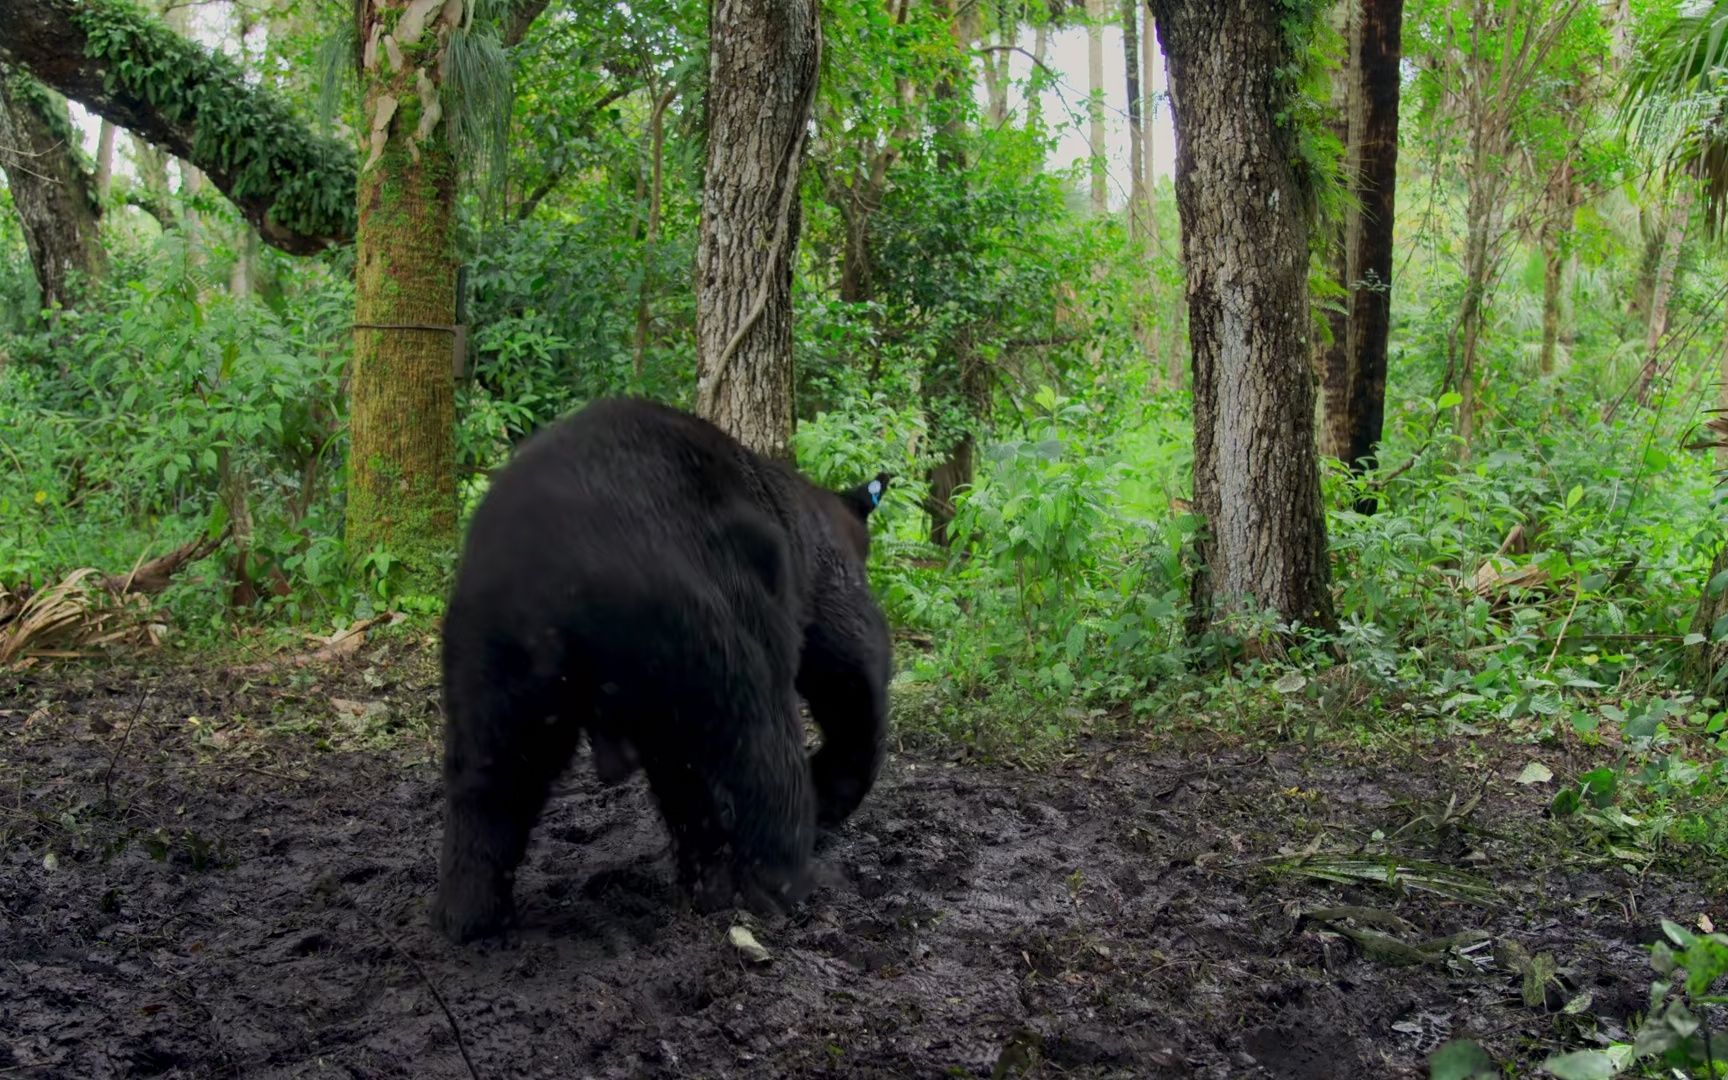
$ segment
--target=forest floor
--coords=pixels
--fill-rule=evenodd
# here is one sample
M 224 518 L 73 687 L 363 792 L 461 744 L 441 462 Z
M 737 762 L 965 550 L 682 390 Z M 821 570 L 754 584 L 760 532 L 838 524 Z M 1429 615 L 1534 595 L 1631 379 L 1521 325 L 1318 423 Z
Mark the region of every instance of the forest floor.
M 750 926 L 771 959 L 754 963 L 728 941 L 734 915 L 697 916 L 680 909 L 660 828 L 641 780 L 604 789 L 583 756 L 559 786 L 518 881 L 521 927 L 502 942 L 455 949 L 427 924 L 441 814 L 436 752 L 438 698 L 431 650 L 396 641 L 330 667 L 252 675 L 212 666 L 114 663 L 0 675 L 0 1076 L 703 1077 L 1426 1077 L 1426 1056 L 1444 1039 L 1469 1035 L 1525 1073 L 1552 1051 L 1624 1036 L 1646 1004 L 1659 919 L 1728 921 L 1702 877 L 1674 868 L 1633 873 L 1580 830 L 1545 817 L 1553 785 L 1516 782 L 1533 759 L 1565 778 L 1596 762 L 1567 760 L 1567 749 L 1418 737 L 1392 755 L 1331 743 L 1258 746 L 1206 732 L 1097 739 L 1030 769 L 985 766 L 910 749 L 895 754 L 867 805 L 821 852 L 825 884 L 788 919 Z M 1368 854 L 1404 864 L 1403 888 L 1380 879 L 1344 884 Z

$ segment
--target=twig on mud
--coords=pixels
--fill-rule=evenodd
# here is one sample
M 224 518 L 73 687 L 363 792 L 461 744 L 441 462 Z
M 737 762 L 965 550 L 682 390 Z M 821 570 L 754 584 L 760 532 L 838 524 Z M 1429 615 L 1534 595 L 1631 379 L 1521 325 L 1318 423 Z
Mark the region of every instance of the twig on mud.
M 368 631 L 380 625 L 392 625 L 405 618 L 399 613 L 387 613 L 357 622 L 346 629 L 328 637 L 314 637 L 320 644 L 319 648 L 311 652 L 283 658 L 271 659 L 228 668 L 228 674 L 235 675 L 266 674 L 282 668 L 301 668 L 325 663 L 352 655 L 364 645 Z
M 350 896 L 346 898 L 351 906 L 372 925 L 374 929 L 412 969 L 424 984 L 444 1014 L 454 1036 L 458 1050 L 473 1080 L 480 1080 L 480 1075 L 467 1050 L 461 1028 L 444 998 L 418 961 L 391 935 L 384 925 Z
M 1216 773 L 1257 766 L 1264 763 L 1268 757 L 1264 753 L 1250 760 L 1189 770 L 1179 774 L 1174 783 L 1163 791 L 1154 793 L 1153 798 L 1160 802 L 1167 801 L 1193 779 L 1209 778 Z
M 309 778 L 304 776 L 297 777 L 282 773 L 272 771 L 256 766 L 244 763 L 218 762 L 207 762 L 205 767 L 250 772 L 273 779 L 295 784 L 302 784 L 308 782 Z
M 137 718 L 153 692 L 153 688 L 144 691 L 127 722 L 122 738 L 111 757 L 103 782 L 105 804 L 112 805 L 111 786 L 111 779 L 120 756 L 128 743 L 130 734 Z
M 6 1076 L 56 1068 L 64 1063 L 64 1059 L 28 1063 L 22 1063 L 10 1066 L 0 1067 L 0 1076 Z

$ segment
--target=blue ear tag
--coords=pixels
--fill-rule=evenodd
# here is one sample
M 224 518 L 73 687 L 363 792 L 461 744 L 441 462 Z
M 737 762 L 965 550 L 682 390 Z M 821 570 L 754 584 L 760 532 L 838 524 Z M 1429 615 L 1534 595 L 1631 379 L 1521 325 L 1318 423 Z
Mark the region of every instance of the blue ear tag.
M 882 483 L 878 480 L 871 480 L 867 486 L 867 490 L 870 496 L 873 507 L 879 505 L 880 498 L 882 491 Z

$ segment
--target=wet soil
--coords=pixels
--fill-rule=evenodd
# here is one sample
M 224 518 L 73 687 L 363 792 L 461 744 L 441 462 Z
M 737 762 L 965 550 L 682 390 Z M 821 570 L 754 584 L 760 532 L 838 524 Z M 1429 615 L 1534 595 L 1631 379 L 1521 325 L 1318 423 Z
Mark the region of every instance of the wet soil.
M 1662 917 L 1727 921 L 1698 883 L 1629 871 L 1544 813 L 1553 786 L 1514 783 L 1526 763 L 1545 754 L 1559 776 L 1572 766 L 1551 751 L 1421 743 L 1394 760 L 1335 748 L 1245 747 L 1214 735 L 1113 737 L 1031 770 L 986 767 L 913 750 L 897 752 L 864 810 L 821 850 L 825 884 L 788 919 L 747 925 L 772 958 L 754 963 L 727 939 L 737 916 L 689 914 L 674 891 L 664 835 L 640 780 L 607 789 L 581 756 L 556 792 L 517 885 L 523 925 L 503 942 L 455 949 L 428 928 L 440 815 L 435 743 L 438 695 L 426 656 L 399 648 L 329 669 L 256 678 L 199 668 L 140 671 L 117 665 L 0 677 L 0 1076 L 493 1077 L 1419 1077 L 1438 1043 L 1465 1034 L 1525 1069 L 1559 1047 L 1584 1047 L 1630 1029 L 1648 997 L 1648 952 Z M 1492 884 L 1492 894 L 1471 902 L 1380 882 L 1340 884 L 1286 869 L 1291 859 L 1366 852 L 1443 864 Z M 1528 958 L 1547 954 L 1560 972 L 1526 997 Z M 1468 931 L 1444 948 L 1390 951 L 1373 933 L 1418 944 Z

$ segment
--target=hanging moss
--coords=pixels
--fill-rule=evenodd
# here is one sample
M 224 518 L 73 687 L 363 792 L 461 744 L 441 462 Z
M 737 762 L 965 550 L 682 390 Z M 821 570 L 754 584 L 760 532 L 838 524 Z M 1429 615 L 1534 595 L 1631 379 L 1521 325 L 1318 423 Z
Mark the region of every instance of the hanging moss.
M 173 126 L 191 132 L 190 160 L 214 177 L 225 177 L 227 195 L 237 203 L 252 200 L 266 205 L 266 221 L 287 233 L 346 241 L 355 231 L 355 153 L 337 141 L 315 137 L 280 97 L 247 83 L 235 62 L 191 43 L 128 0 L 85 0 L 71 8 L 71 18 L 86 36 L 86 55 L 101 63 L 108 92 L 145 102 Z

